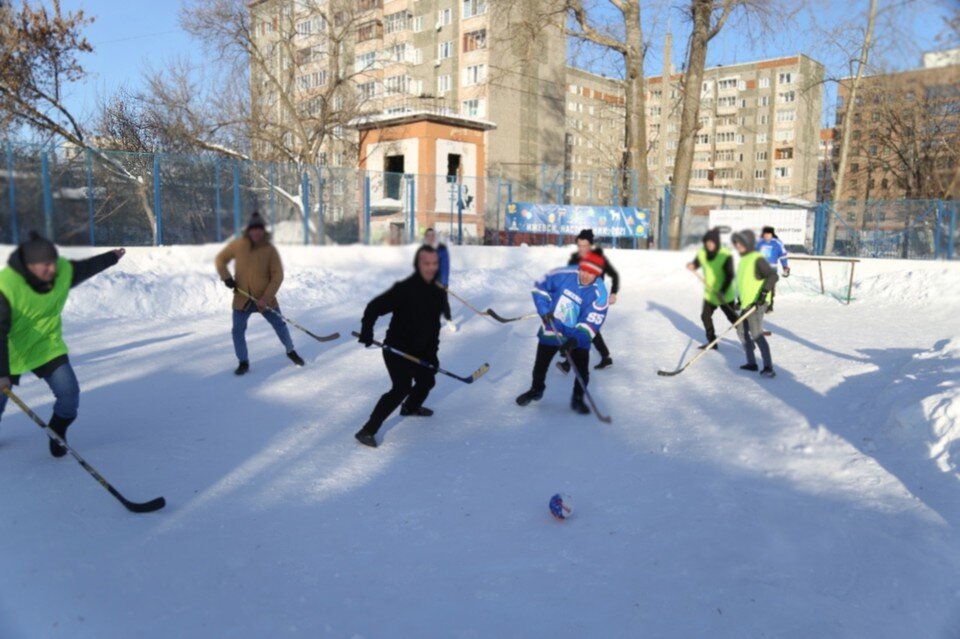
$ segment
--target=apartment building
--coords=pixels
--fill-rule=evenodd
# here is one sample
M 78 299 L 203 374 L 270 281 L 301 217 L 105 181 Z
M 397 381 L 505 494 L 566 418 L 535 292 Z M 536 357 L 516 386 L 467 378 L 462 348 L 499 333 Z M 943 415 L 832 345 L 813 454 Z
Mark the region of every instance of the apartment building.
M 847 201 L 929 198 L 960 199 L 960 64 L 960 50 L 925 54 L 925 67 L 896 73 L 862 76 L 855 104 L 850 104 L 851 81 L 841 81 L 838 92 L 837 119 L 838 137 L 846 118 L 851 118 L 848 158 L 842 193 L 836 194 L 836 199 Z M 839 153 L 834 152 L 834 168 L 839 164 Z M 839 137 L 834 148 L 839 149 Z
M 734 190 L 813 200 L 817 193 L 820 121 L 822 112 L 824 66 L 804 55 L 707 68 L 701 88 L 701 105 L 690 187 Z M 622 142 L 622 101 L 610 97 L 623 95 L 619 81 L 575 70 L 568 70 L 568 132 L 588 147 L 582 151 L 577 143 L 570 167 L 576 177 L 588 174 L 599 162 L 616 163 L 622 155 L 622 147 L 602 135 L 618 117 Z M 653 187 L 671 183 L 680 130 L 681 75 L 673 72 L 667 51 L 665 65 L 671 73 L 646 79 L 648 166 Z M 573 179 L 573 189 L 589 190 L 584 180 Z M 620 110 L 617 118 L 610 112 Z
M 317 162 L 338 166 L 357 166 L 358 137 L 350 124 L 372 115 L 398 115 L 421 112 L 497 123 L 486 135 L 486 166 L 477 168 L 485 175 L 497 175 L 516 180 L 536 180 L 541 165 L 560 163 L 563 151 L 565 40 L 560 28 L 541 28 L 535 44 L 538 56 L 522 56 L 484 0 L 257 0 L 250 5 L 252 27 L 258 43 L 285 43 L 270 47 L 273 68 L 286 70 L 292 84 L 291 99 L 284 103 L 271 92 L 261 91 L 260 69 L 251 69 L 253 100 L 275 105 L 274 118 L 285 118 L 279 111 L 303 108 L 319 114 L 324 108 L 342 115 L 318 154 Z M 367 167 L 374 170 L 396 171 L 404 166 Z
M 831 200 L 833 196 L 833 191 L 835 184 L 833 167 L 835 143 L 838 133 L 836 129 L 832 128 L 823 128 L 820 132 L 820 140 L 818 170 L 817 202 L 822 202 Z

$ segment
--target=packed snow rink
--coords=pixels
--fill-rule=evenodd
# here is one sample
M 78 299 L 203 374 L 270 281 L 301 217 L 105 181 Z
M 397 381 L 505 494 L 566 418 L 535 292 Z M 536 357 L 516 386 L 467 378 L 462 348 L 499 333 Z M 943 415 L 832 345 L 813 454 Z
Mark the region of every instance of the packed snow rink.
M 960 629 L 960 264 L 865 260 L 856 266 L 852 304 L 845 303 L 848 266 L 825 265 L 827 295 L 821 295 L 815 262 L 795 262 L 767 321 L 777 378 L 739 371 L 744 356 L 733 334 L 676 378 L 656 375 L 699 353 L 701 285 L 684 267 L 693 252 L 608 251 L 623 284 L 603 331 L 616 363 L 591 376 L 590 390 L 612 425 L 569 410 L 572 377 L 552 368 L 544 399 L 521 409 L 513 398 L 528 388 L 536 345 L 536 320 L 500 324 L 451 300 L 458 329 L 441 332 L 441 366 L 464 376 L 489 361 L 491 371 L 471 386 L 440 375 L 426 404 L 437 412 L 430 418 L 392 416 L 381 431 L 379 449 L 361 447 L 352 437 L 389 384 L 379 349 L 363 349 L 351 336 L 369 299 L 412 271 L 413 247 L 280 247 L 287 275 L 279 296 L 283 312 L 316 333 L 341 332 L 340 340 L 322 344 L 291 330 L 306 368 L 293 368 L 267 322 L 254 317 L 248 332 L 252 372 L 237 378 L 230 333 L 230 294 L 213 272 L 217 246 L 131 249 L 121 263 L 73 290 L 65 315 L 65 333 L 82 390 L 79 420 L 69 429 L 70 444 L 131 500 L 166 497 L 167 507 L 153 514 L 130 514 L 70 458 L 52 459 L 43 433 L 11 402 L 0 424 L 0 638 L 503 637 L 916 638 L 957 639 Z M 477 306 L 513 316 L 532 312 L 531 283 L 567 258 L 571 247 L 452 248 L 451 289 Z M 43 383 L 28 375 L 17 391 L 41 416 L 49 416 L 53 398 Z M 565 522 L 551 518 L 547 501 L 558 491 L 574 497 L 574 515 Z M 68 258 L 92 255 L 92 249 L 64 249 Z M 382 338 L 389 318 L 380 318 L 376 337 Z

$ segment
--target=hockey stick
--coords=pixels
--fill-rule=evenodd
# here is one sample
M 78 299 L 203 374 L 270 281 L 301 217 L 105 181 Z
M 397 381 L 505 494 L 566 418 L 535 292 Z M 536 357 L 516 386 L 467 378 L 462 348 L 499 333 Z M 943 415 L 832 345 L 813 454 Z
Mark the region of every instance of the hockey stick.
M 436 281 L 437 286 L 444 290 L 450 295 L 479 315 L 484 316 L 488 316 L 502 323 L 506 323 L 538 317 L 536 313 L 529 314 L 514 318 L 505 318 L 497 314 L 496 312 L 489 308 L 484 311 L 480 310 L 469 302 L 455 293 L 447 287 Z
M 508 323 L 516 321 L 534 318 L 538 317 L 538 313 L 534 313 L 523 315 L 518 317 L 510 318 L 505 318 L 499 315 L 492 309 L 488 308 L 485 313 L 497 321 L 503 323 Z
M 34 412 L 7 386 L 1 390 L 11 399 L 39 426 L 46 431 L 47 435 L 66 449 L 79 463 L 83 468 L 130 511 L 137 513 L 144 513 L 156 511 L 164 507 L 166 503 L 164 497 L 158 497 L 147 502 L 133 502 L 127 499 L 121 494 L 94 469 L 61 437 L 55 432 Z
M 267 309 L 275 314 L 285 322 L 300 330 L 316 340 L 322 342 L 332 341 L 340 337 L 339 331 L 325 336 L 317 335 L 307 329 L 291 319 L 288 318 L 281 314 L 278 310 L 268 307 Z M 237 291 L 256 303 L 257 299 L 249 293 L 237 287 Z
M 714 345 L 718 343 L 723 336 L 732 329 L 737 327 L 755 311 L 757 307 L 755 305 L 750 308 L 734 323 L 726 329 L 710 343 L 704 347 L 698 355 L 688 362 L 679 368 L 673 371 L 658 370 L 658 375 L 663 376 L 673 376 L 678 375 L 712 349 Z
M 599 410 L 589 391 L 585 382 L 569 350 L 564 348 L 563 341 L 560 335 L 556 330 L 552 319 L 550 319 L 550 329 L 555 335 L 560 343 L 560 350 L 564 352 L 567 357 L 573 371 L 593 412 L 600 421 L 608 424 L 612 422 L 611 416 L 603 415 Z
M 382 349 L 404 358 L 421 366 L 456 379 L 465 383 L 473 383 L 482 376 L 489 370 L 489 364 L 485 363 L 469 376 L 461 376 L 443 369 L 433 364 L 378 341 L 373 340 L 372 344 L 377 346 Z M 355 337 L 360 337 L 359 332 L 353 331 L 351 334 Z

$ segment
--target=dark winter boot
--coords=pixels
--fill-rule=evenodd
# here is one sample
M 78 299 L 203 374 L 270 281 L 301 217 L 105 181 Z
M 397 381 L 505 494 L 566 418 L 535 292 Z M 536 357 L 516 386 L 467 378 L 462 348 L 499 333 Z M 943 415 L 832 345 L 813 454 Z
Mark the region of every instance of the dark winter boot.
M 246 374 L 249 370 L 249 362 L 245 360 L 244 361 L 240 361 L 238 366 L 234 372 L 235 375 L 240 376 Z
M 65 419 L 54 413 L 47 426 L 51 429 L 66 442 L 66 431 L 75 418 Z M 51 438 L 49 440 L 49 449 L 51 456 L 58 458 L 67 455 L 67 449 L 63 447 L 60 443 Z
M 296 366 L 301 367 L 305 365 L 304 361 L 298 354 L 295 350 L 287 352 L 287 356 Z
M 362 429 L 355 434 L 356 440 L 360 443 L 366 446 L 374 448 L 378 446 L 377 442 L 373 434 L 368 433 Z
M 772 378 L 776 376 L 774 369 L 770 366 L 766 366 L 760 371 L 760 375 L 768 378 Z
M 745 364 L 740 366 L 741 371 L 742 370 L 749 371 L 758 371 L 759 367 L 755 364 Z
M 569 373 L 571 369 L 571 365 L 569 359 L 562 359 L 555 364 L 559 370 L 565 374 Z
M 539 400 L 543 397 L 543 390 L 538 390 L 530 389 L 516 398 L 516 403 L 521 406 L 525 406 L 531 402 Z
M 571 402 L 571 409 L 580 414 L 586 415 L 590 413 L 590 408 L 583 402 L 583 396 L 573 395 Z
M 603 358 L 594 368 L 597 370 L 601 370 L 609 367 L 613 365 L 613 361 L 611 357 L 608 356 Z
M 433 415 L 434 411 L 428 408 L 421 406 L 417 408 L 412 408 L 403 403 L 400 409 L 400 416 L 414 416 L 429 417 Z

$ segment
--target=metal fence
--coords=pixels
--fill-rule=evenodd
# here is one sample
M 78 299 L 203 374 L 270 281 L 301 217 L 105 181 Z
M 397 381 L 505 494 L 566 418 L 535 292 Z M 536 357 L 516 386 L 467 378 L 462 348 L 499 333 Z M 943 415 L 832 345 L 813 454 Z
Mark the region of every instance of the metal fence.
M 633 174 L 611 171 L 565 173 L 561 168 L 544 166 L 528 171 L 525 178 L 398 174 L 354 169 L 239 160 L 217 154 L 189 155 L 126 152 L 0 142 L 0 243 L 18 243 L 27 230 L 37 229 L 61 245 L 165 245 L 221 242 L 241 232 L 251 211 L 260 210 L 277 242 L 304 244 L 398 244 L 418 241 L 427 226 L 435 227 L 449 242 L 462 244 L 565 243 L 573 238 L 558 234 L 527 236 L 508 233 L 504 223 L 507 206 L 516 201 L 603 206 L 637 206 L 643 188 Z M 958 231 L 959 201 L 900 200 L 879 202 L 848 202 L 832 210 L 830 203 L 808 205 L 810 228 L 807 252 L 824 254 L 829 216 L 837 220 L 833 255 L 931 259 L 960 257 Z M 708 208 L 747 208 L 758 204 L 740 196 L 705 196 L 693 188 L 681 220 L 682 246 L 698 243 L 708 226 Z M 670 188 L 650 187 L 651 247 L 667 247 Z M 635 240 L 618 243 L 623 247 L 639 247 Z M 763 206 L 798 206 L 764 202 Z

